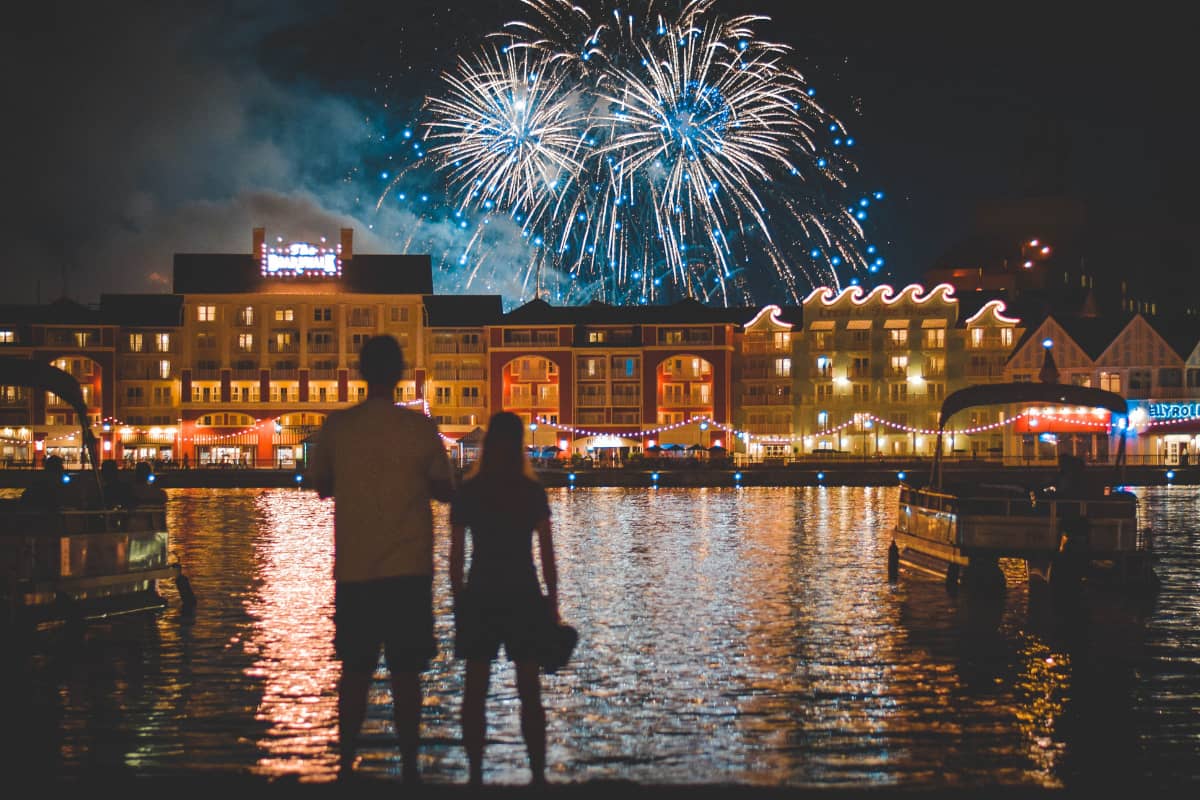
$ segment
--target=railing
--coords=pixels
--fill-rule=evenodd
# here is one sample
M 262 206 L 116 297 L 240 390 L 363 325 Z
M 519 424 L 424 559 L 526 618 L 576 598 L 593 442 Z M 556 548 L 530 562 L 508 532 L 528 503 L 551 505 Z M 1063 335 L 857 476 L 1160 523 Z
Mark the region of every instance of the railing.
M 338 346 L 336 342 L 322 342 L 318 343 L 308 343 L 308 352 L 315 354 L 330 354 L 338 352 Z
M 769 377 L 771 373 L 769 369 L 765 367 L 755 367 L 751 368 L 745 367 L 741 369 L 741 377 L 744 379 L 760 379 Z
M 457 404 L 462 407 L 480 407 L 484 405 L 484 401 L 482 397 L 474 396 L 467 396 L 465 397 L 460 397 Z
M 231 370 L 231 378 L 235 380 L 258 380 L 262 371 L 257 367 L 253 368 L 236 368 Z
M 751 394 L 741 396 L 741 404 L 747 406 L 778 405 L 791 405 L 794 397 L 790 394 L 785 395 L 769 394 Z
M 280 353 L 299 353 L 299 348 L 298 344 L 282 344 L 272 341 L 268 343 L 268 352 L 273 354 Z
M 310 380 L 331 380 L 336 379 L 338 370 L 335 368 L 324 368 L 320 369 L 309 369 L 309 376 Z
M 458 368 L 458 380 L 485 380 L 487 376 L 485 367 L 471 367 L 467 366 Z
M 753 435 L 766 436 L 790 435 L 793 431 L 792 425 L 783 423 L 772 423 L 754 424 L 748 423 L 743 427 Z
M 299 377 L 299 370 L 295 368 L 272 368 L 270 371 L 270 380 L 297 380 Z
M 513 380 L 519 382 L 545 382 L 549 380 L 549 371 L 546 369 L 534 369 L 524 370 L 518 369 L 512 373 Z
M 221 368 L 194 368 L 192 371 L 192 380 L 215 380 L 221 377 Z
M 640 392 L 616 392 L 614 391 L 612 395 L 612 405 L 617 406 L 633 406 L 640 405 L 641 399 Z
M 743 340 L 741 351 L 746 354 L 768 354 L 777 353 L 784 354 L 789 353 L 791 349 L 791 345 L 777 345 L 772 342 L 749 341 Z
M 446 381 L 455 380 L 457 376 L 455 368 L 451 367 L 435 367 L 432 371 L 431 377 L 433 380 Z
M 581 407 L 591 407 L 604 406 L 608 405 L 606 395 L 602 393 L 600 394 L 591 394 L 578 396 L 578 405 Z

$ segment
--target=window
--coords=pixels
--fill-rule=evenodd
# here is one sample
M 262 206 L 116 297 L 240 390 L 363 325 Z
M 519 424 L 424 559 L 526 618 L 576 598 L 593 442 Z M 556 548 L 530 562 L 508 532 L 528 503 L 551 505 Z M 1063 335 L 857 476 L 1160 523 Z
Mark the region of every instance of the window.
M 78 331 L 74 333 L 74 337 L 76 346 L 82 348 L 87 347 L 91 338 L 89 331 Z
M 931 328 L 924 331 L 924 347 L 931 349 L 943 349 L 945 346 L 945 328 Z
M 126 386 L 126 402 L 131 405 L 142 405 L 144 401 L 144 389 L 139 386 Z
M 945 391 L 946 387 L 944 383 L 936 382 L 931 382 L 927 384 L 927 397 L 929 401 L 941 402 L 945 397 Z
M 1134 369 L 1129 371 L 1129 376 L 1128 387 L 1130 391 L 1141 390 L 1149 390 L 1151 387 L 1151 371 L 1148 369 Z
M 925 378 L 940 376 L 945 374 L 945 356 L 925 356 L 924 375 Z
M 1182 387 L 1182 370 L 1179 368 L 1161 368 L 1158 373 L 1159 383 L 1160 387 Z
M 602 343 L 606 341 L 606 331 L 588 331 L 588 339 L 589 343 Z
M 171 375 L 171 364 L 170 360 L 164 360 L 166 359 L 158 361 L 157 367 L 158 377 L 162 379 L 169 379 Z
M 578 373 L 580 378 L 604 378 L 605 374 L 604 367 L 606 362 L 601 358 L 580 358 L 578 361 Z
M 774 371 L 776 376 L 781 377 L 791 377 L 791 368 L 792 362 L 791 358 L 776 358 L 774 361 Z
M 815 363 L 816 375 L 820 377 L 827 378 L 831 377 L 832 369 L 832 359 L 823 355 L 817 357 Z
M 790 332 L 775 332 L 773 335 L 773 342 L 775 350 L 786 350 L 790 349 L 791 343 L 791 336 Z
M 908 357 L 904 355 L 892 356 L 890 359 L 890 373 L 891 377 L 907 377 L 908 363 Z
M 274 320 L 277 322 L 289 322 L 294 320 L 294 309 L 290 307 L 281 307 L 274 310 Z
M 0 330 L 0 344 L 10 344 L 15 343 L 15 335 L 13 330 L 9 330 Z
M 673 404 L 681 404 L 684 398 L 684 392 L 683 394 L 684 385 L 677 383 L 669 383 L 663 385 L 663 395 L 664 403 Z
M 213 305 L 201 305 L 197 307 L 197 320 L 201 322 L 212 322 L 216 320 L 216 307 Z
M 451 387 L 435 387 L 435 402 L 439 404 L 447 404 L 451 403 L 452 391 Z
M 154 335 L 155 339 L 156 349 L 159 352 L 169 352 L 171 348 L 170 343 L 170 333 L 158 333 Z
M 852 387 L 852 396 L 854 401 L 859 402 L 869 402 L 871 398 L 870 384 L 865 383 L 854 383 Z
M 395 306 L 390 309 L 390 318 L 392 323 L 407 323 L 409 320 L 409 307 Z
M 350 310 L 348 324 L 353 327 L 374 327 L 374 316 L 370 307 L 356 307 Z
M 1087 373 L 1075 373 L 1070 375 L 1070 384 L 1076 386 L 1087 387 L 1091 387 L 1091 375 Z
M 678 329 L 672 329 L 670 330 L 661 330 L 659 334 L 659 340 L 661 344 L 682 344 L 684 340 L 683 331 Z
M 823 410 L 816 413 L 816 424 L 821 427 L 825 427 L 828 425 L 829 417 L 829 413 Z
M 1013 345 L 1014 337 L 1013 328 L 1000 328 L 1000 333 L 1001 345 L 1005 347 L 1010 347 Z
M 1119 394 L 1121 393 L 1121 377 L 1119 373 L 1100 372 L 1100 389 Z
M 238 349 L 243 352 L 251 352 L 254 348 L 254 335 L 250 333 L 238 334 Z
M 157 387 L 153 388 L 154 405 L 160 406 L 165 405 L 172 405 L 172 388 L 168 386 L 166 387 Z
M 811 334 L 812 348 L 819 350 L 829 349 L 831 342 L 831 334 L 827 331 L 813 331 Z
M 1200 387 L 1200 369 L 1194 368 L 1188 368 L 1186 376 L 1187 386 L 1190 388 Z
M 216 334 L 209 332 L 201 332 L 196 334 L 196 347 L 201 350 L 212 349 L 217 346 L 217 339 Z
M 636 356 L 613 356 L 611 361 L 612 365 L 612 372 L 614 377 L 625 378 L 634 378 L 638 377 L 640 369 L 640 357 Z
M 867 357 L 856 357 L 852 359 L 850 374 L 851 377 L 870 377 L 870 359 Z
M 982 347 L 984 339 L 984 330 L 981 328 L 974 328 L 970 330 L 970 345 L 977 348 Z
M 130 333 L 128 339 L 129 352 L 141 352 L 143 348 L 143 334 L 139 333 Z
M 870 348 L 871 330 L 853 330 L 851 340 L 852 346 L 859 349 Z
M 238 309 L 236 316 L 236 324 L 240 326 L 249 326 L 254 324 L 254 308 L 251 306 L 246 306 Z
M 819 383 L 815 385 L 815 400 L 817 403 L 833 400 L 833 383 Z
M 889 397 L 891 402 L 896 403 L 902 403 L 907 402 L 908 397 L 907 392 L 908 387 L 907 383 L 894 383 L 889 385 Z
M 893 328 L 887 330 L 888 336 L 888 342 L 891 347 L 902 347 L 907 346 L 908 340 L 908 330 L 903 328 Z
M 479 397 L 479 387 L 471 386 L 462 387 L 461 396 L 465 405 L 474 405 Z
M 313 312 L 313 321 L 316 322 L 331 321 L 332 317 L 332 307 L 314 307 Z

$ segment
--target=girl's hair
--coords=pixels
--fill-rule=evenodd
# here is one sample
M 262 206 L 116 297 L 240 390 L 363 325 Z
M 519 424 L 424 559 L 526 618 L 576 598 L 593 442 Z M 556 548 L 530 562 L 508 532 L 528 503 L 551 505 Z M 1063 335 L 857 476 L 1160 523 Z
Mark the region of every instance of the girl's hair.
M 508 481 L 519 475 L 536 480 L 536 475 L 524 451 L 523 444 L 525 425 L 520 417 L 510 412 L 498 412 L 491 417 L 484 439 L 481 456 L 471 473 L 473 477 L 478 477 L 488 481 Z

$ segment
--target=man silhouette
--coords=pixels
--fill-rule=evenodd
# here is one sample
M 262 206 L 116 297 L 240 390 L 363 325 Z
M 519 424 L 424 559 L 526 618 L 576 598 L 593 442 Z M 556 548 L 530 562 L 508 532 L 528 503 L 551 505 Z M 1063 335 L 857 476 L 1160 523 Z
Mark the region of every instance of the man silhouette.
M 451 466 L 435 424 L 426 415 L 394 405 L 393 392 L 404 370 L 403 353 L 394 336 L 372 336 L 360 350 L 360 370 L 367 383 L 367 399 L 351 408 L 330 414 L 317 436 L 310 468 L 312 482 L 321 497 L 335 498 L 335 649 L 344 666 L 339 686 L 339 777 L 349 777 L 354 767 L 357 738 L 365 716 L 370 685 L 382 645 L 390 674 L 395 723 L 402 759 L 402 777 L 407 783 L 419 780 L 417 756 L 422 698 L 420 676 L 436 653 L 432 601 L 433 545 L 431 498 L 449 502 L 453 491 Z

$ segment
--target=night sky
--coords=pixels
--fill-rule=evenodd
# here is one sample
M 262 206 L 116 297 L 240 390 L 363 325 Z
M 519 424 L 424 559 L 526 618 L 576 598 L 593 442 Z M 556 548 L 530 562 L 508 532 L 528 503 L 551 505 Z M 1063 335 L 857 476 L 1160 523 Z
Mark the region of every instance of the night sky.
M 110 13 L 95 6 L 43 3 L 19 12 L 5 56 L 8 172 L 3 236 L 8 248 L 1 287 L 7 302 L 48 301 L 64 294 L 88 303 L 104 292 L 168 292 L 173 252 L 248 252 L 253 225 L 289 239 L 335 234 L 339 226 L 354 225 L 360 251 L 394 251 L 383 228 L 367 230 L 400 129 L 421 123 L 419 104 L 454 58 L 518 13 L 517 3 L 351 1 L 338 3 L 227 2 L 210 12 L 196 4 L 126 3 Z M 976 207 L 1036 195 L 1067 195 L 1084 204 L 1096 229 L 1111 239 L 1094 243 L 1097 252 L 1118 253 L 1100 267 L 1175 286 L 1192 280 L 1197 213 L 1193 74 L 1185 23 L 1143 4 L 1136 15 L 1095 13 L 1084 16 L 1038 5 L 811 4 L 768 0 L 718 0 L 719 11 L 758 11 L 774 18 L 759 35 L 794 46 L 794 61 L 859 141 L 856 159 L 867 187 L 888 193 L 873 222 L 894 284 L 912 280 L 973 231 Z

